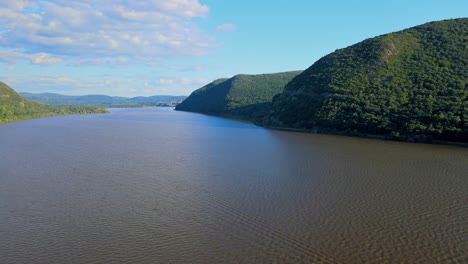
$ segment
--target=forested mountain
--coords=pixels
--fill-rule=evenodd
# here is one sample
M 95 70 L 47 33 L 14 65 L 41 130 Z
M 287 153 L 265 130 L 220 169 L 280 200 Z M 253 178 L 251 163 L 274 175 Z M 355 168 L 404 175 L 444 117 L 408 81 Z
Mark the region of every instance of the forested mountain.
M 28 119 L 53 115 L 72 114 L 95 113 L 103 113 L 107 111 L 101 108 L 93 107 L 83 107 L 77 106 L 61 107 L 48 105 L 36 102 L 28 101 L 15 92 L 14 90 L 4 83 L 0 81 L 0 123 L 18 120 Z
M 240 74 L 228 79 L 219 79 L 195 91 L 186 99 L 176 107 L 176 110 L 188 111 L 246 119 L 252 121 L 258 121 L 261 116 L 268 110 L 273 96 L 281 92 L 284 87 L 290 80 L 302 71 L 294 71 L 280 73 L 253 75 Z
M 134 97 L 132 98 L 102 95 L 94 95 L 72 96 L 64 95 L 53 93 L 42 93 L 36 94 L 24 92 L 18 93 L 24 97 L 24 98 L 48 104 L 57 105 L 89 105 L 93 106 L 116 107 L 142 106 L 147 105 L 147 106 L 154 105 L 161 103 L 177 102 L 186 98 L 186 96 L 159 95 L 146 97 Z
M 287 84 L 282 93 L 273 99 L 272 112 L 264 121 L 265 126 L 351 134 L 376 134 L 404 140 L 427 141 L 434 139 L 457 141 L 467 141 L 468 95 L 468 18 L 463 18 L 429 23 L 401 31 L 372 38 L 346 48 L 338 50 L 322 58 Z

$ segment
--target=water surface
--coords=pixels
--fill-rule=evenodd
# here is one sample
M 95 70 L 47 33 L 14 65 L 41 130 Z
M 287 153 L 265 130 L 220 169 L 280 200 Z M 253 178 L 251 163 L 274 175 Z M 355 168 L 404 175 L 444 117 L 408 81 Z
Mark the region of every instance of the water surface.
M 468 149 L 458 147 L 415 144 L 268 130 L 245 123 L 197 114 L 172 111 L 168 108 L 148 108 L 144 109 L 113 109 L 111 114 L 52 117 L 0 125 L 0 263 L 9 263 L 305 263 L 383 263 L 468 263 L 468 198 Z

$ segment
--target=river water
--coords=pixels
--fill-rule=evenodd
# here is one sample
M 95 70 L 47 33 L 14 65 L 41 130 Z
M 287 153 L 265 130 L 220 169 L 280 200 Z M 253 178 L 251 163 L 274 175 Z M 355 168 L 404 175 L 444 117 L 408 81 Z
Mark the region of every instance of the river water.
M 267 130 L 250 124 L 198 114 L 173 111 L 169 108 L 145 108 L 141 109 L 112 109 L 112 114 L 51 117 L 0 125 L 0 263 L 313 263 L 462 263 L 468 261 L 468 149 L 460 147 L 403 143 L 346 137 Z

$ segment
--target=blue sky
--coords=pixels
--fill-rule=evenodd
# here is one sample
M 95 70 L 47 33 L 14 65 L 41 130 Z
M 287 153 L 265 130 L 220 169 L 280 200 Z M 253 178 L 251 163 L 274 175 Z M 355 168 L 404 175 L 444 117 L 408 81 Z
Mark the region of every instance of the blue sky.
M 321 57 L 337 49 L 348 46 L 368 38 L 437 20 L 464 17 L 468 16 L 468 0 L 454 0 L 437 1 L 431 0 L 344 1 L 332 0 L 324 1 L 302 0 L 279 1 L 209 0 L 159 0 L 139 1 L 117 0 L 58 0 L 40 1 L 18 0 L 0 0 L 0 79 L 18 91 L 36 92 L 53 92 L 72 95 L 91 94 L 102 94 L 124 96 L 146 96 L 159 94 L 188 95 L 194 90 L 218 78 L 229 77 L 239 73 L 254 74 L 306 69 Z

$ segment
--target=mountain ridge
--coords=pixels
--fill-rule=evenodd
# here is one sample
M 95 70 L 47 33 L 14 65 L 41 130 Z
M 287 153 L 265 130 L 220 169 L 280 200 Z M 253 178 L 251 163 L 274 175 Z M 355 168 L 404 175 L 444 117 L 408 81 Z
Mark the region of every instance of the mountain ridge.
M 284 85 L 302 71 L 290 71 L 288 72 L 262 74 L 239 74 L 229 78 L 218 79 L 196 90 L 186 99 L 177 106 L 175 110 L 197 112 L 208 114 L 224 116 L 252 121 L 258 121 L 260 116 L 266 111 L 273 97 L 283 89 Z
M 273 99 L 271 110 L 261 123 L 265 126 L 320 132 L 354 135 L 372 134 L 395 139 L 411 141 L 429 141 L 433 140 L 467 141 L 467 103 L 468 93 L 466 85 L 468 78 L 468 18 L 455 19 L 431 22 L 418 26 L 368 39 L 326 55 L 288 83 L 281 94 Z
M 132 106 L 155 105 L 162 103 L 177 102 L 186 98 L 186 96 L 160 95 L 149 96 L 147 97 L 142 96 L 132 97 L 126 97 L 103 95 L 96 94 L 88 95 L 81 95 L 77 96 L 54 93 L 36 93 L 20 92 L 19 94 L 28 99 L 54 105 L 77 105 L 86 106 L 84 105 L 93 106 L 116 107 Z
M 0 82 L 0 123 L 36 118 L 53 115 L 76 114 L 99 113 L 103 113 L 108 112 L 104 109 L 96 107 L 73 106 L 63 107 L 48 105 L 41 103 L 27 100 L 21 96 L 13 89 L 3 82 Z

